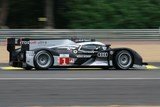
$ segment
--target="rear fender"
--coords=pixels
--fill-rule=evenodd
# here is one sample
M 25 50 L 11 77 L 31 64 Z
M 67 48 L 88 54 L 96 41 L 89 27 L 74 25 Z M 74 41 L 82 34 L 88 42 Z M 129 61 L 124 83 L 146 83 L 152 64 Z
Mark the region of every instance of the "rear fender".
M 28 55 L 26 55 L 27 57 L 26 61 L 27 60 L 26 62 L 28 66 L 30 66 L 35 67 L 35 63 L 34 60 L 36 53 L 37 53 L 42 50 L 44 50 L 48 52 L 54 57 L 54 56 L 58 56 L 59 54 L 56 52 L 50 49 L 44 48 L 41 48 L 32 50 L 29 51 L 34 51 L 34 56 L 30 55 L 32 56 Z
M 34 49 L 33 51 L 36 53 L 42 50 L 48 51 L 51 55 L 55 56 L 59 56 L 59 53 L 53 50 L 46 48 L 42 48 L 38 49 Z

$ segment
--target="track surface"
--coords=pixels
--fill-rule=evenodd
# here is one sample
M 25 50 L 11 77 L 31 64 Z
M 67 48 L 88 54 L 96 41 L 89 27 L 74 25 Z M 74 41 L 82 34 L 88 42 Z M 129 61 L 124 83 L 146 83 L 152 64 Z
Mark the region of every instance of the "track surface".
M 72 106 L 77 106 L 82 105 L 80 106 L 85 106 L 98 105 L 96 106 L 105 105 L 160 105 L 160 69 L 154 70 L 128 70 L 124 71 L 110 70 L 84 70 L 77 69 L 79 70 L 71 69 L 73 70 L 61 69 L 55 69 L 57 70 L 41 71 L 37 71 L 31 70 L 33 71 L 13 70 L 0 70 L 0 107 L 6 107 L 13 106 L 17 107 L 30 106 Z

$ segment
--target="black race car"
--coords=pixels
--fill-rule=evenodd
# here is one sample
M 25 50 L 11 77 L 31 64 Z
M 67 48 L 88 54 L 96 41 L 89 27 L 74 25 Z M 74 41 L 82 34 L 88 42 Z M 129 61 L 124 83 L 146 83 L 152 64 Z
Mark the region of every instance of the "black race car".
M 28 70 L 33 68 L 38 69 L 46 69 L 60 67 L 94 67 L 109 68 L 113 68 L 125 70 L 131 68 L 135 65 L 139 65 L 140 66 L 144 64 L 146 64 L 142 62 L 142 57 L 135 51 L 131 49 L 127 48 L 112 48 L 111 49 L 110 44 L 106 44 L 96 41 L 93 39 L 83 39 L 73 38 L 69 39 L 55 38 L 50 38 L 44 39 L 46 38 L 39 39 L 17 38 L 8 38 L 7 41 L 7 50 L 8 50 L 10 54 L 9 63 L 11 66 L 17 67 L 21 67 Z

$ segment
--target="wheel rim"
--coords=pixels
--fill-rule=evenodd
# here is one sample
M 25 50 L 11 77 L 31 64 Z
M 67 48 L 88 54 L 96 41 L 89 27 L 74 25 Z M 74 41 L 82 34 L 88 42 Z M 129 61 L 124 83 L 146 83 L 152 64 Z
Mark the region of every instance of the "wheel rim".
M 36 61 L 39 67 L 40 66 L 41 68 L 45 68 L 49 66 L 50 66 L 51 60 L 50 55 L 46 53 L 42 53 L 38 54 L 36 59 L 38 59 Z
M 130 54 L 131 53 L 126 52 L 122 52 L 118 57 L 118 65 L 122 68 L 127 68 L 131 66 L 132 62 L 132 58 Z

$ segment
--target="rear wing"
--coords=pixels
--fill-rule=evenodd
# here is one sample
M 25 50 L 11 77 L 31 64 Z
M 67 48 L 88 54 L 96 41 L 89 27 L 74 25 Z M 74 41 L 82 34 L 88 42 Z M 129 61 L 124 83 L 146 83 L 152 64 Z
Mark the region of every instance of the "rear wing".
M 24 57 L 23 61 L 25 62 L 26 58 L 25 54 L 27 53 L 25 52 L 29 50 L 29 44 L 25 43 L 22 43 L 22 41 L 26 41 L 26 42 L 30 40 L 26 38 L 8 38 L 7 41 L 7 49 L 9 52 L 9 59 L 10 65 L 14 66 L 14 64 L 10 64 L 14 61 L 16 61 L 15 54 L 16 46 L 18 46 L 21 50 L 22 54 L 23 52 Z
M 16 46 L 20 46 L 21 47 L 21 51 L 25 51 L 29 50 L 29 43 L 28 45 L 29 39 L 27 38 L 8 38 L 7 41 L 7 50 L 10 52 L 15 51 Z

